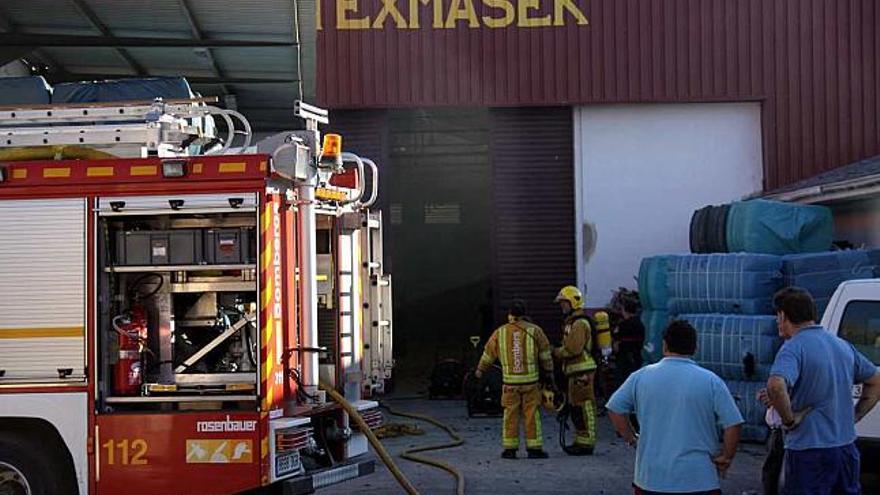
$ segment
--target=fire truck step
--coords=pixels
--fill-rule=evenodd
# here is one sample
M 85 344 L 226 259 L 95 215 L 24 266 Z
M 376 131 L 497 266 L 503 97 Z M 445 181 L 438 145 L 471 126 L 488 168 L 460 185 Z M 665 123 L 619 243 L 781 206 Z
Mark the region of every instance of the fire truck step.
M 333 468 L 285 481 L 282 484 L 284 495 L 301 495 L 314 493 L 318 489 L 346 481 L 369 475 L 375 473 L 375 461 L 371 460 L 366 460 Z

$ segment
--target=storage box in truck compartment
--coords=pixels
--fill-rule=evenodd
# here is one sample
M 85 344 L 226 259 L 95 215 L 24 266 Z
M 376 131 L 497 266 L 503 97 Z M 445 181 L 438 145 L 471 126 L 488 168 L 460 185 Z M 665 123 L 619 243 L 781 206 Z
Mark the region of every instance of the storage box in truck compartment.
M 140 231 L 119 231 L 116 235 L 116 255 L 115 264 L 121 266 L 153 266 L 176 265 L 195 265 L 204 264 L 202 231 L 198 230 L 180 229 L 181 230 L 157 231 L 152 230 Z
M 256 263 L 255 255 L 256 251 L 254 229 L 242 228 L 213 229 L 205 231 L 205 259 L 208 264 L 241 264 Z

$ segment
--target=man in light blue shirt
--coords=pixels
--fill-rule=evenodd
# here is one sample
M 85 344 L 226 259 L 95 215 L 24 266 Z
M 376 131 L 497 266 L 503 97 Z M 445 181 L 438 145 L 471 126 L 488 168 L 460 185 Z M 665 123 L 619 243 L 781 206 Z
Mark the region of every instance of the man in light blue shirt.
M 833 335 L 815 323 L 817 316 L 814 300 L 804 289 L 788 288 L 779 292 L 774 298 L 780 335 L 787 339 L 775 359 L 768 382 L 768 393 L 772 405 L 778 412 L 787 431 L 785 435 L 784 494 L 860 494 L 860 456 L 854 444 L 856 437 L 855 424 L 877 404 L 880 379 L 877 367 L 845 340 Z M 860 401 L 853 407 L 852 385 L 864 383 L 864 390 Z
M 695 330 L 687 321 L 673 321 L 664 332 L 663 343 L 664 359 L 657 364 L 645 367 L 631 375 L 612 397 L 606 406 L 616 430 L 629 444 L 637 447 L 634 486 L 636 495 L 649 495 L 667 493 L 720 494 L 720 477 L 730 466 L 737 449 L 743 418 L 725 384 L 718 376 L 696 364 L 691 358 L 696 352 L 697 335 Z M 634 412 L 641 426 L 641 435 L 637 438 L 627 417 Z M 719 430 L 723 430 L 723 446 L 719 441 Z

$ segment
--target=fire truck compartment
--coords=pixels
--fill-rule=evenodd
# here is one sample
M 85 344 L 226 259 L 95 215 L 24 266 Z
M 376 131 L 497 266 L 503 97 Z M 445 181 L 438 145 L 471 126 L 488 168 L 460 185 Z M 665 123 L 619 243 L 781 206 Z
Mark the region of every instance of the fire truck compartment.
M 204 264 L 204 257 L 203 232 L 199 230 L 185 229 L 166 231 L 116 231 L 116 265 L 144 266 L 161 265 L 193 265 Z
M 97 228 L 98 262 L 99 394 L 105 412 L 191 410 L 254 410 L 257 401 L 260 342 L 259 286 L 256 254 L 258 250 L 258 214 L 255 205 L 242 207 L 239 194 L 224 198 L 182 198 L 178 200 L 137 198 L 115 201 L 115 206 L 100 211 Z
M 256 263 L 255 250 L 251 244 L 255 245 L 255 229 L 242 227 L 234 229 L 212 229 L 205 231 L 204 250 L 205 262 L 209 264 L 223 264 Z

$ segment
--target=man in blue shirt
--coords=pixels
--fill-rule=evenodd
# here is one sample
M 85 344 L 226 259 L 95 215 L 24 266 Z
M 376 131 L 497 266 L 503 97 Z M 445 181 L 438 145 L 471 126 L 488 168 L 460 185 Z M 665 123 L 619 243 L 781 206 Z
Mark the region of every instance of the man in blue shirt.
M 786 339 L 773 364 L 768 382 L 768 393 L 772 405 L 779 414 L 787 431 L 785 435 L 784 494 L 860 494 L 860 457 L 854 443 L 856 439 L 855 423 L 864 417 L 877 403 L 880 378 L 877 367 L 846 341 L 835 336 L 816 324 L 817 314 L 812 296 L 804 289 L 786 288 L 775 295 L 774 302 L 780 335 Z M 864 394 L 854 408 L 852 400 L 852 385 L 864 383 Z M 796 414 L 792 411 L 810 411 Z
M 696 364 L 691 358 L 696 352 L 697 337 L 695 329 L 686 321 L 673 321 L 664 332 L 663 343 L 664 358 L 657 364 L 645 367 L 631 375 L 612 397 L 606 406 L 616 430 L 631 445 L 637 447 L 634 485 L 635 493 L 649 495 L 665 493 L 720 494 L 720 477 L 730 466 L 737 449 L 743 418 L 725 384 L 718 376 Z M 641 426 L 641 436 L 637 438 L 627 417 L 634 412 Z M 723 430 L 723 445 L 719 445 L 719 430 Z

